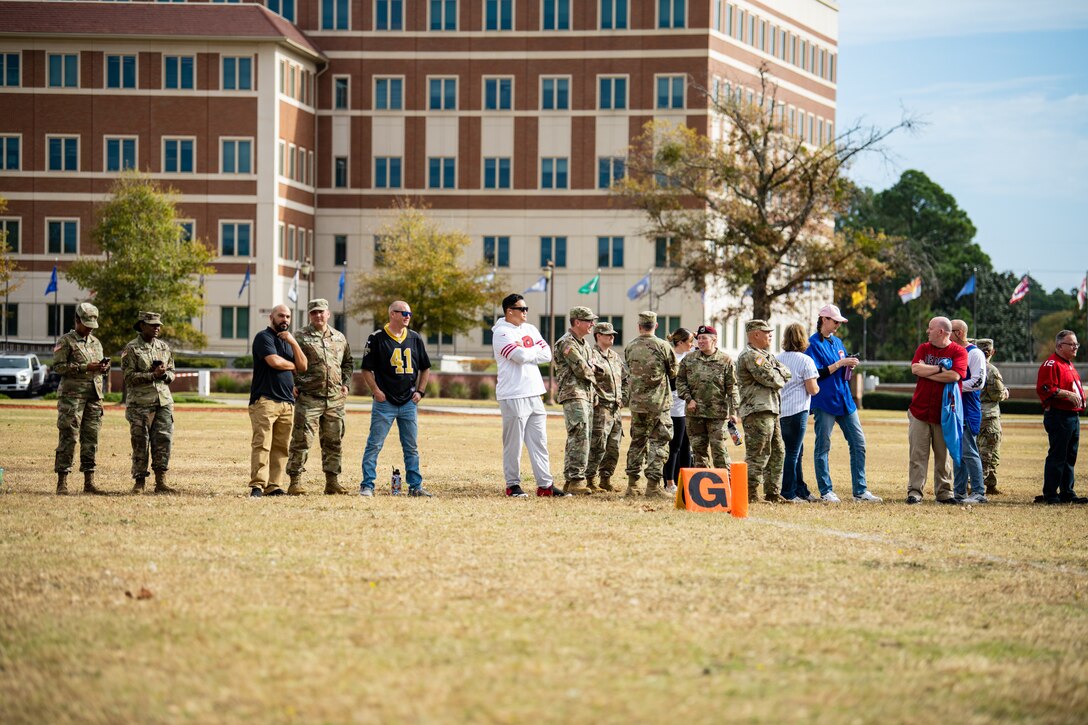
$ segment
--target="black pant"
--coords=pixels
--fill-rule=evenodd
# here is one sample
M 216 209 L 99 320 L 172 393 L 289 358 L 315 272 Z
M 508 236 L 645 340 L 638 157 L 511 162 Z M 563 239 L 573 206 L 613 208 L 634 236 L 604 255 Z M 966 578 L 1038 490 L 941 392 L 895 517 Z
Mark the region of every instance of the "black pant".
M 1074 498 L 1074 469 L 1078 453 L 1080 424 L 1078 412 L 1050 409 L 1044 412 L 1044 427 L 1048 434 L 1049 448 L 1044 467 L 1043 495 L 1048 498 L 1059 498 L 1064 501 Z
M 693 460 L 689 440 L 686 430 L 686 417 L 672 417 L 673 427 L 673 435 L 669 445 L 669 456 L 665 464 L 663 471 L 664 480 L 677 482 L 680 469 L 693 466 Z

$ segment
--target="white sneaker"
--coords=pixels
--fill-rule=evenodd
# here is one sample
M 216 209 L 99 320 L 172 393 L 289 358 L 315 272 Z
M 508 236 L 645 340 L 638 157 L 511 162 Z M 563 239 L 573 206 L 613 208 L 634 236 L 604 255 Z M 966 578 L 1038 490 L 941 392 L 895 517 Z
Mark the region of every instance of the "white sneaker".
M 820 497 L 812 493 L 810 493 L 804 500 L 811 503 L 815 503 L 821 501 Z
M 870 491 L 866 491 L 861 495 L 853 497 L 855 502 L 871 502 L 878 503 L 883 502 L 881 498 L 874 495 Z
M 788 499 L 784 499 L 785 502 L 793 504 L 799 504 L 808 503 L 808 500 L 800 497 L 796 497 Z
M 829 491 L 829 492 L 821 496 L 821 501 L 828 503 L 840 503 L 841 501 L 837 495 L 833 491 Z
M 665 488 L 665 493 L 671 495 L 675 495 L 677 491 L 677 487 L 675 484 L 671 484 Z
M 987 500 L 984 495 L 977 494 L 973 494 L 968 496 L 961 501 L 961 503 L 974 505 L 987 503 Z

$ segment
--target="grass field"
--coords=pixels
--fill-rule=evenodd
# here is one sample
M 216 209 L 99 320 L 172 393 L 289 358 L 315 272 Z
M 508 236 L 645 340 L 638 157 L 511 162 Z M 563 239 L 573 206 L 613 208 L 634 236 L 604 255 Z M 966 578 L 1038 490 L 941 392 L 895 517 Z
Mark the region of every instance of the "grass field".
M 377 497 L 321 497 L 318 466 L 312 456 L 308 497 L 249 500 L 247 484 L 249 424 L 243 409 L 178 409 L 172 477 L 182 496 L 53 496 L 52 463 L 56 437 L 54 410 L 0 404 L 0 464 L 5 470 L 0 506 L 0 723 L 127 722 L 783 722 L 1085 722 L 1088 712 L 1088 508 L 1034 506 L 1047 443 L 1038 418 L 1008 419 L 1001 478 L 1008 494 L 976 508 L 905 505 L 906 425 L 899 413 L 864 414 L 871 488 L 886 505 L 754 505 L 749 520 L 676 511 L 662 504 L 601 496 L 575 500 L 502 498 L 500 420 L 483 416 L 425 415 L 421 420 L 424 473 L 435 500 Z M 127 428 L 120 407 L 108 408 L 99 455 L 99 485 L 117 493 L 130 489 Z M 349 414 L 345 479 L 355 484 L 369 417 Z M 833 474 L 839 494 L 849 493 L 845 442 L 833 443 Z M 552 471 L 561 471 L 562 421 L 550 420 Z M 388 472 L 400 450 L 394 432 L 379 463 Z

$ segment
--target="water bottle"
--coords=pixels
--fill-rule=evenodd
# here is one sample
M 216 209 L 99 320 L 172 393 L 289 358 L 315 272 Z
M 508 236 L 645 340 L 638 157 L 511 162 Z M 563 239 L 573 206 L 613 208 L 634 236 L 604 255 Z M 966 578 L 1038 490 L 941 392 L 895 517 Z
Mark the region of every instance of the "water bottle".
M 730 435 L 735 445 L 740 446 L 743 442 L 743 438 L 741 433 L 733 421 L 729 419 L 727 426 Z
M 402 492 L 402 480 L 400 470 L 394 467 L 391 479 L 391 494 L 394 496 L 399 496 Z

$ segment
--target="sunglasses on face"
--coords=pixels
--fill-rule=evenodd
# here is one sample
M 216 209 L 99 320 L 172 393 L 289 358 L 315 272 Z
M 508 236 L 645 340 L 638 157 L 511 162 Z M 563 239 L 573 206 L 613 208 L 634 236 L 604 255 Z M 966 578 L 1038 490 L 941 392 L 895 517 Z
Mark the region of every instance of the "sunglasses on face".
M 404 317 L 407 318 L 412 316 L 412 312 L 410 311 L 396 310 L 394 312 L 399 314 Z
M 521 307 L 515 307 L 509 308 L 515 311 L 524 312 L 528 313 L 529 309 L 526 305 Z

